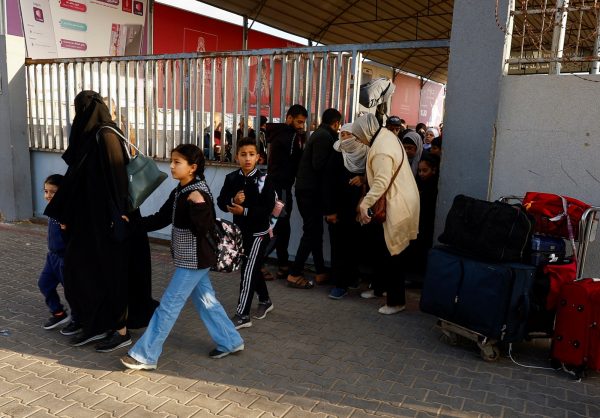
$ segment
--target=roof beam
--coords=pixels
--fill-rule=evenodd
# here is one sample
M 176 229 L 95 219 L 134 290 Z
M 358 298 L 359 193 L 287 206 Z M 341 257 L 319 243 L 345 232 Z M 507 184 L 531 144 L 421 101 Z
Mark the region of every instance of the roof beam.
M 340 11 L 342 12 L 339 13 L 332 19 L 322 28 L 321 28 L 319 32 L 311 35 L 311 39 L 319 40 L 317 42 L 321 43 L 322 38 L 326 33 L 331 26 L 333 25 L 336 20 L 344 14 L 357 3 L 361 0 L 355 0 L 355 1 L 347 5 L 348 6 Z
M 81 57 L 77 58 L 49 59 L 33 60 L 26 57 L 25 64 L 64 63 L 69 63 L 117 61 L 154 60 L 171 60 L 189 58 L 219 58 L 235 56 L 277 55 L 279 54 L 294 53 L 298 54 L 307 53 L 349 52 L 356 51 L 362 52 L 367 51 L 399 49 L 440 48 L 449 48 L 450 44 L 450 39 L 436 39 L 434 40 L 427 40 L 405 41 L 357 44 L 341 44 L 307 47 L 259 49 L 250 50 L 188 53 L 134 56 Z

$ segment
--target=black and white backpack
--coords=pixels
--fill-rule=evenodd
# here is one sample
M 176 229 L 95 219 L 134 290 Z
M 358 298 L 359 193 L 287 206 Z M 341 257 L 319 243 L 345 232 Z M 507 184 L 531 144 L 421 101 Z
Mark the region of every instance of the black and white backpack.
M 230 221 L 216 217 L 213 234 L 208 234 L 209 241 L 215 250 L 217 261 L 211 270 L 217 272 L 229 273 L 239 270 L 244 260 L 243 240 L 241 230 L 237 225 Z

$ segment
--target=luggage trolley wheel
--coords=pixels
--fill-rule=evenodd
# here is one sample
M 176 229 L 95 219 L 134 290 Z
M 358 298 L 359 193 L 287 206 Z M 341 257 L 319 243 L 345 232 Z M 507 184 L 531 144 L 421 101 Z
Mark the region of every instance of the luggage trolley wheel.
M 488 362 L 492 362 L 497 361 L 500 357 L 500 351 L 498 347 L 494 344 L 489 342 L 477 342 L 477 344 L 480 349 L 480 354 L 483 360 Z
M 441 329 L 442 333 L 441 337 L 440 338 L 441 341 L 452 346 L 456 346 L 458 343 L 458 335 L 455 333 L 446 329 Z

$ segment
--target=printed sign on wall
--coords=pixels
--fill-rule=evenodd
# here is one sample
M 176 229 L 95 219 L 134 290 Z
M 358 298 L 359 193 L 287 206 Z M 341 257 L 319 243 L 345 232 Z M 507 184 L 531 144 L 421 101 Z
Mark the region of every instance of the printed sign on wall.
M 28 57 L 33 59 L 107 56 L 139 55 L 140 51 L 147 8 L 146 0 L 20 0 L 21 13 L 26 41 Z

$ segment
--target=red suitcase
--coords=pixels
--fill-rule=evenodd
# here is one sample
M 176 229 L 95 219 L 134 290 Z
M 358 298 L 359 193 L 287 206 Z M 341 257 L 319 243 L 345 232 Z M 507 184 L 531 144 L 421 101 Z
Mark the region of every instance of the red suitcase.
M 586 369 L 595 370 L 600 370 L 600 279 L 582 279 L 577 281 L 562 285 L 558 300 L 555 328 L 552 344 L 552 358 L 579 375 Z

